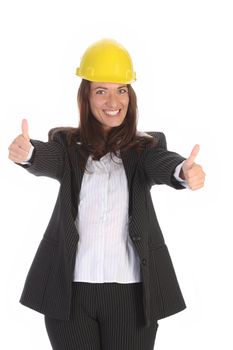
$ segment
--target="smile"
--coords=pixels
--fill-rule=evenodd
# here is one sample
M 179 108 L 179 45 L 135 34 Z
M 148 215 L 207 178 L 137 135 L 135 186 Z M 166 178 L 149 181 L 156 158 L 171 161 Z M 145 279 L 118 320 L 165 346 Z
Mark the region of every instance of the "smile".
M 104 113 L 109 116 L 115 116 L 119 114 L 120 110 L 120 109 L 116 110 L 104 110 Z

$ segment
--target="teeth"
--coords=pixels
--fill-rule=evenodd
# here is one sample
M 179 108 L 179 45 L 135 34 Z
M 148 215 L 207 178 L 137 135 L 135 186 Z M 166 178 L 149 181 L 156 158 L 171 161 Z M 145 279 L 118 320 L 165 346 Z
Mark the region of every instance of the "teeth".
M 105 109 L 105 113 L 108 115 L 114 116 L 118 114 L 119 112 L 119 110 L 113 111 L 106 111 Z

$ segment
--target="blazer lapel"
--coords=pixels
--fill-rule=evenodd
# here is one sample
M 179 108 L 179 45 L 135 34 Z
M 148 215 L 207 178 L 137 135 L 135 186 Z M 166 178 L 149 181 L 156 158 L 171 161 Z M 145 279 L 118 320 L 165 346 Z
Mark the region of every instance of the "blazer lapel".
M 69 153 L 70 164 L 71 172 L 72 194 L 73 211 L 72 214 L 75 221 L 78 213 L 79 195 L 81 187 L 83 176 L 85 171 L 81 169 L 79 163 L 80 152 L 79 149 L 80 145 L 76 144 L 78 145 L 76 145 L 69 149 L 68 153 Z M 85 166 L 88 158 L 88 155 L 85 159 Z
M 123 157 L 122 155 L 122 160 L 127 178 L 128 186 L 129 192 L 131 188 L 132 179 L 135 172 L 136 167 L 137 163 L 137 154 L 135 150 L 133 149 L 131 149 L 127 151 L 127 152 Z

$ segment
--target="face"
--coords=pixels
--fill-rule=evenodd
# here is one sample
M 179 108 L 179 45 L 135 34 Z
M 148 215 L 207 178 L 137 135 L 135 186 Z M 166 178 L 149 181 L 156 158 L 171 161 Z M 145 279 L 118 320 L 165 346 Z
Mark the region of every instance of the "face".
M 124 121 L 127 111 L 129 102 L 129 98 L 128 87 L 124 84 L 91 82 L 90 91 L 90 97 L 89 99 L 91 111 L 94 117 L 102 124 L 105 131 L 109 130 L 113 127 L 119 126 Z

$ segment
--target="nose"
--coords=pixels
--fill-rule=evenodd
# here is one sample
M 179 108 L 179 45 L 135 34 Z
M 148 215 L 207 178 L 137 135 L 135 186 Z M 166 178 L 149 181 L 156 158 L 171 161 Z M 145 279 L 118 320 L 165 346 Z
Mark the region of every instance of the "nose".
M 115 108 L 119 106 L 118 98 L 115 94 L 111 93 L 113 94 L 110 93 L 108 96 L 106 103 L 107 106 L 111 108 Z

